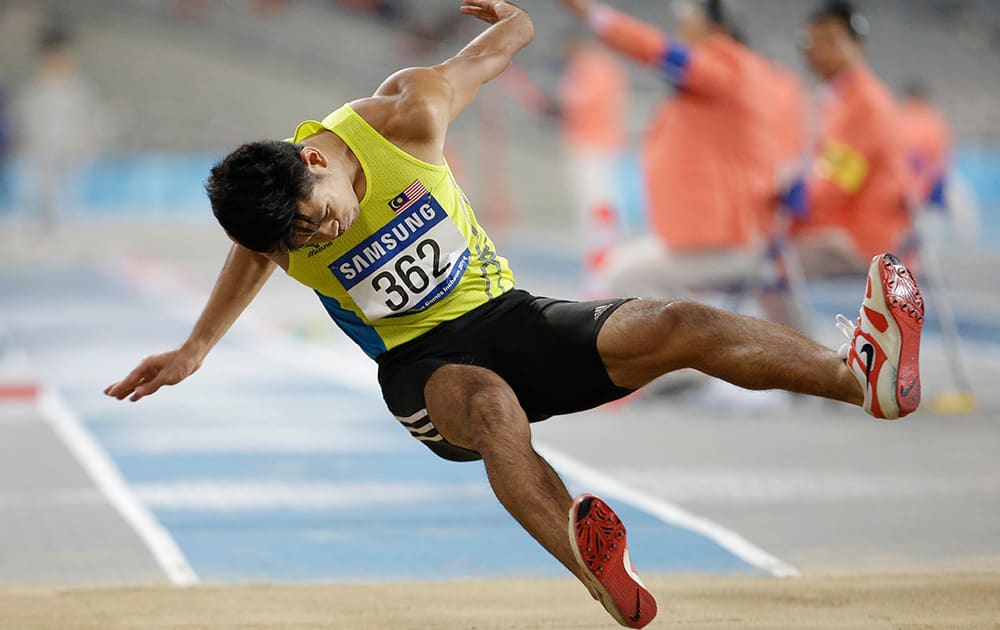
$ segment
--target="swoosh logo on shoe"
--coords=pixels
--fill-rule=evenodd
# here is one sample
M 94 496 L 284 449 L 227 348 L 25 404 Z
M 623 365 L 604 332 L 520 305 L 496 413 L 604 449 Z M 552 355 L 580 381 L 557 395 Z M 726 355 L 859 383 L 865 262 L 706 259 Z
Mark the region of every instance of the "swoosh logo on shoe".
M 866 381 L 868 381 L 873 365 L 875 353 L 873 345 L 869 343 L 865 343 L 860 350 L 860 353 L 865 355 L 866 361 L 866 369 L 865 373 L 866 377 Z
M 910 382 L 908 387 L 900 389 L 900 397 L 904 398 L 908 397 L 916 384 L 916 379 Z
M 640 591 L 636 590 L 636 599 L 635 614 L 629 618 L 633 622 L 639 622 L 641 615 L 640 605 L 641 607 Z

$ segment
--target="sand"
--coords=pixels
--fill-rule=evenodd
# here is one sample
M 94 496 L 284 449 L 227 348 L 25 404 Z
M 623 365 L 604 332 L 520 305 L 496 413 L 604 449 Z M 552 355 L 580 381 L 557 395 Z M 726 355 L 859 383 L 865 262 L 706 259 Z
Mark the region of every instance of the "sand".
M 485 580 L 477 581 L 352 585 L 344 584 L 201 586 L 192 588 L 136 587 L 61 590 L 0 588 L 0 628 L 69 630 L 162 629 L 423 628 L 613 628 L 617 626 L 596 602 L 590 600 L 583 587 L 571 580 Z M 919 573 L 884 575 L 814 576 L 790 579 L 691 576 L 650 578 L 648 582 L 659 602 L 659 615 L 648 628 L 743 629 L 865 629 L 920 630 L 952 628 L 1000 628 L 1000 572 L 988 573 Z

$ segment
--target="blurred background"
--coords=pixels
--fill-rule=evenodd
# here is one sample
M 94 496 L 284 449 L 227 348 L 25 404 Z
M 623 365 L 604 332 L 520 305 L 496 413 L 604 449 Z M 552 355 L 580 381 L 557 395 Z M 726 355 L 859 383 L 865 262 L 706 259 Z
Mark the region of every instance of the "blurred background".
M 456 52 L 480 27 L 457 13 L 454 1 L 216 0 L 101 0 L 78 2 L 4 0 L 0 5 L 0 91 L 3 107 L 0 213 L 4 219 L 23 211 L 31 184 L 23 165 L 44 133 L 71 133 L 70 149 L 79 155 L 61 171 L 60 215 L 123 220 L 207 216 L 207 203 L 201 187 L 209 164 L 251 137 L 286 137 L 300 120 L 321 117 L 345 101 L 372 93 L 386 76 L 400 66 L 434 64 Z M 873 1 L 864 5 L 873 29 L 867 45 L 871 67 L 898 96 L 908 81 L 919 80 L 950 125 L 955 139 L 953 162 L 981 224 L 968 246 L 983 253 L 1000 246 L 1000 161 L 998 157 L 1000 96 L 1000 7 L 988 0 Z M 528 1 L 538 31 L 534 43 L 516 57 L 520 65 L 485 90 L 473 109 L 460 118 L 450 136 L 450 161 L 498 240 L 505 231 L 558 230 L 572 220 L 558 111 L 561 75 L 566 65 L 568 42 L 582 31 L 556 2 Z M 797 46 L 797 36 L 813 6 L 808 2 L 754 0 L 739 6 L 752 47 L 815 86 Z M 32 90 L 42 72 L 39 57 L 47 39 L 62 37 L 75 61 L 63 103 L 49 114 L 24 115 L 25 100 L 53 98 Z M 635 153 L 652 111 L 669 89 L 654 72 L 628 63 L 625 153 Z M 626 161 L 619 184 L 626 229 L 639 230 L 643 215 L 638 169 Z M 677 22 L 668 2 L 621 0 L 613 5 L 673 33 Z
M 161 580 L 155 562 L 138 560 L 149 546 L 173 583 L 204 579 L 423 579 L 412 554 L 436 563 L 437 575 L 560 574 L 521 531 L 505 520 L 478 468 L 453 468 L 436 461 L 397 427 L 374 390 L 374 366 L 337 332 L 313 297 L 292 283 L 272 281 L 247 316 L 183 391 L 165 391 L 133 408 L 100 396 L 102 388 L 125 374 L 141 356 L 182 341 L 213 282 L 229 244 L 211 215 L 203 184 L 211 165 L 245 140 L 289 137 L 300 120 L 320 119 L 347 101 L 373 93 L 386 76 L 404 66 L 437 64 L 457 51 L 483 28 L 457 12 L 458 0 L 0 0 L 0 580 L 56 584 Z M 931 295 L 923 363 L 926 407 L 905 423 L 886 428 L 852 409 L 721 388 L 693 378 L 664 383 L 658 392 L 613 408 L 535 428 L 543 445 L 557 445 L 570 460 L 551 453 L 585 487 L 615 479 L 649 500 L 626 502 L 651 571 L 762 570 L 787 575 L 787 565 L 768 556 L 695 542 L 654 528 L 649 506 L 671 500 L 734 529 L 803 570 L 885 570 L 888 567 L 996 568 L 1000 560 L 1000 4 L 996 0 L 868 0 L 864 52 L 902 115 L 910 93 L 918 92 L 944 122 L 930 172 L 905 195 L 914 227 L 898 245 L 913 256 Z M 594 36 L 555 0 L 521 0 L 537 26 L 535 41 L 516 57 L 516 65 L 486 87 L 448 134 L 447 159 L 522 286 L 536 293 L 574 298 L 613 292 L 612 252 L 665 227 L 651 218 L 649 194 L 665 176 L 644 173 L 650 130 L 686 92 L 669 69 L 603 56 L 587 73 L 573 64 Z M 788 133 L 790 175 L 774 172 L 767 203 L 801 221 L 797 182 L 820 171 L 824 110 L 836 90 L 822 84 L 804 61 L 805 29 L 816 4 L 799 0 L 745 0 L 731 3 L 744 40 L 800 94 L 789 114 L 779 108 L 779 83 L 762 82 L 752 97 L 765 105 L 767 138 Z M 766 261 L 764 282 L 732 276 L 698 296 L 747 313 L 767 312 L 765 302 L 747 298 L 761 286 L 791 293 L 804 329 L 831 346 L 842 342 L 831 323 L 836 312 L 853 314 L 864 277 L 850 270 L 803 278 L 785 222 L 761 223 L 764 246 L 750 258 L 719 263 L 745 269 Z M 41 414 L 64 437 L 66 417 L 75 417 L 178 545 L 194 573 L 167 550 L 130 540 L 87 511 L 102 501 L 76 490 L 86 475 L 63 477 L 53 462 L 80 459 L 71 439 L 66 452 L 28 440 L 35 395 L 56 390 L 65 404 Z M 607 3 L 671 35 L 682 29 L 685 4 L 660 0 L 614 0 Z M 669 197 L 716 190 L 693 179 L 665 191 Z M 727 162 L 702 161 L 722 182 L 742 175 Z M 914 179 L 930 162 L 913 152 L 904 155 Z M 694 151 L 717 142 L 690 136 L 680 151 Z M 416 517 L 407 506 L 447 505 Z M 848 187 L 856 164 L 843 155 Z M 597 478 L 571 462 L 592 462 Z M 419 551 L 400 541 L 422 535 Z M 443 497 L 464 502 L 461 515 Z

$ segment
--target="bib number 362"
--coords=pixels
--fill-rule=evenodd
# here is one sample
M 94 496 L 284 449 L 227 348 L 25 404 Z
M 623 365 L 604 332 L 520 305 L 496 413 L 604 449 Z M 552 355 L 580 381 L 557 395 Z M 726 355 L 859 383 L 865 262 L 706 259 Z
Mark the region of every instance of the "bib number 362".
M 433 282 L 438 282 L 447 275 L 452 265 L 447 261 L 442 261 L 440 246 L 435 240 L 428 238 L 421 241 L 415 246 L 414 255 L 404 254 L 398 256 L 391 268 L 382 271 L 371 278 L 371 287 L 377 292 L 385 296 L 384 304 L 393 312 L 402 311 L 410 305 L 412 297 L 419 295 L 426 291 Z
M 451 294 L 468 268 L 471 256 L 466 238 L 433 196 L 427 195 L 422 202 L 402 212 L 362 241 L 335 259 L 328 267 L 370 323 L 382 318 L 424 311 Z

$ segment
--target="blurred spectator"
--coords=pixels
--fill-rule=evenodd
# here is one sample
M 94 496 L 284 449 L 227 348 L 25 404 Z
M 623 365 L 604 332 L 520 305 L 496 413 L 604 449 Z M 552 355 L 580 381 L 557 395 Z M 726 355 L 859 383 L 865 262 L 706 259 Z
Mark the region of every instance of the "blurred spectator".
M 944 206 L 945 178 L 948 170 L 952 143 L 952 136 L 947 122 L 928 100 L 925 86 L 918 81 L 909 81 L 903 89 L 902 118 L 903 139 L 917 203 L 923 206 L 931 205 Z
M 773 127 L 776 141 L 778 190 L 787 193 L 797 180 L 801 179 L 808 166 L 807 134 L 810 126 L 807 90 L 797 75 L 779 64 L 772 64 L 770 95 Z M 781 200 L 793 214 L 804 211 L 804 202 L 786 196 Z
M 619 193 L 616 189 L 616 172 L 625 142 L 625 110 L 629 86 L 625 67 L 588 37 L 575 33 L 566 39 L 566 63 L 561 76 L 559 95 L 562 118 L 562 129 L 569 173 L 569 186 L 574 202 L 578 231 L 583 237 L 586 255 L 584 290 L 586 297 L 601 297 L 607 293 L 602 277 L 607 255 L 618 239 L 620 216 L 618 208 Z
M 865 272 L 872 256 L 882 252 L 897 251 L 912 225 L 908 212 L 908 181 L 897 106 L 888 90 L 865 63 L 863 44 L 869 29 L 868 20 L 847 0 L 829 0 L 813 14 L 801 41 L 809 66 L 824 83 L 817 155 L 807 181 L 808 216 L 795 227 L 796 242 L 806 276 L 813 277 Z
M 70 32 L 64 24 L 52 22 L 43 27 L 38 40 L 37 58 L 33 74 L 17 95 L 14 105 L 14 123 L 17 151 L 23 165 L 21 186 L 22 198 L 20 205 L 29 220 L 44 230 L 59 229 L 77 192 L 79 175 L 99 150 L 104 133 L 104 118 L 101 105 L 91 85 L 81 73 Z
M 958 172 L 951 168 L 952 132 L 944 116 L 931 104 L 926 88 L 920 81 L 912 80 L 904 84 L 901 122 L 908 166 L 910 171 L 913 200 L 917 211 L 915 217 L 921 247 L 940 249 L 974 246 L 981 236 L 979 210 L 974 194 Z
M 719 0 L 680 2 L 674 4 L 679 22 L 678 38 L 669 38 L 657 28 L 591 0 L 562 0 L 565 6 L 586 20 L 603 42 L 657 71 L 677 91 L 673 97 L 664 99 L 645 138 L 642 159 L 652 234 L 617 249 L 610 263 L 609 282 L 614 293 L 676 296 L 692 289 L 725 288 L 750 278 L 757 270 L 766 231 L 761 223 L 774 198 L 776 148 L 768 93 L 770 65 L 741 42 L 729 5 Z
M 810 130 L 809 101 L 805 87 L 796 74 L 774 62 L 771 66 L 769 98 L 771 107 L 771 126 L 776 144 L 776 168 L 775 195 L 772 203 L 763 207 L 764 213 L 760 220 L 768 231 L 770 241 L 765 262 L 761 264 L 758 277 L 757 300 L 767 318 L 784 323 L 808 334 L 811 320 L 803 274 L 794 250 L 787 245 L 793 220 L 804 213 L 806 208 L 804 178 L 810 166 L 807 138 Z

